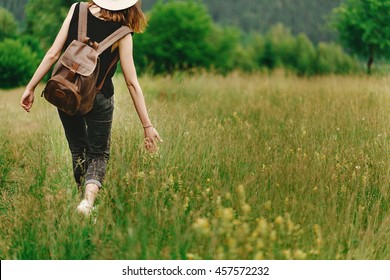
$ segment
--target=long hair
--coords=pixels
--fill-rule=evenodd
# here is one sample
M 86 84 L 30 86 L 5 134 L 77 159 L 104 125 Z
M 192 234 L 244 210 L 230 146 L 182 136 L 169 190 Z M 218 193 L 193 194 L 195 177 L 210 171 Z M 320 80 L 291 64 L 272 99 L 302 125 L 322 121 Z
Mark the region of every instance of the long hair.
M 117 11 L 112 11 L 102 8 L 94 3 L 93 0 L 89 0 L 89 6 L 95 5 L 100 7 L 100 17 L 105 20 L 117 22 L 130 27 L 134 32 L 138 33 L 142 33 L 145 29 L 147 25 L 147 20 L 145 15 L 141 9 L 141 0 L 132 6 L 126 9 Z

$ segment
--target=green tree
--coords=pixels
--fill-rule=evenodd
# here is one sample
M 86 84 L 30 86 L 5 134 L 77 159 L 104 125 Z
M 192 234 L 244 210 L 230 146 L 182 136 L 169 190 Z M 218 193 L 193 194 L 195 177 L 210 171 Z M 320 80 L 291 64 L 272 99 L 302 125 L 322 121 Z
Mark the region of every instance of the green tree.
M 26 5 L 25 9 L 26 17 L 26 33 L 34 36 L 40 38 L 42 46 L 45 49 L 49 48 L 53 42 L 67 14 L 72 3 L 77 2 L 76 0 L 30 0 Z
M 210 51 L 206 40 L 212 29 L 212 21 L 204 5 L 198 1 L 171 1 L 167 3 L 160 1 L 153 8 L 150 13 L 149 26 L 145 33 L 135 38 L 135 57 L 141 57 L 135 62 L 142 65 L 151 64 L 154 73 L 170 72 L 197 67 L 210 67 Z
M 294 55 L 292 59 L 293 63 L 293 67 L 296 71 L 298 75 L 302 76 L 303 75 L 309 75 L 314 73 L 314 63 L 316 55 L 316 50 L 312 43 L 305 34 L 300 33 L 295 40 L 295 44 L 293 50 Z
M 209 62 L 213 68 L 219 72 L 226 73 L 232 70 L 237 66 L 235 63 L 235 58 L 238 54 L 238 49 L 241 32 L 238 28 L 221 27 L 217 25 L 213 25 L 212 30 L 207 38 L 207 42 L 209 51 Z
M 5 38 L 13 37 L 16 35 L 17 29 L 17 23 L 13 15 L 7 10 L 3 8 L 0 8 L 0 41 L 4 39 Z
M 339 32 L 341 41 L 348 49 L 359 56 L 367 58 L 367 69 L 368 73 L 371 73 L 371 67 L 375 59 L 379 57 L 390 57 L 390 0 L 345 0 L 347 1 L 338 8 L 334 10 L 334 23 Z
M 245 72 L 251 72 L 258 71 L 265 66 L 261 64 L 264 57 L 265 41 L 264 37 L 260 34 L 255 32 L 251 32 L 248 34 L 243 35 L 241 40 L 241 44 L 238 45 L 237 50 L 234 61 L 234 65 L 239 69 Z
M 287 29 L 283 24 L 277 24 L 271 28 L 265 36 L 264 55 L 262 62 L 265 65 L 270 69 L 281 67 L 286 67 L 288 68 L 292 66 L 293 62 L 295 39 L 292 35 L 289 29 Z
M 20 42 L 16 40 L 8 38 L 0 42 L 0 84 L 2 88 L 8 88 L 23 85 L 30 79 L 34 72 L 37 65 L 37 61 L 36 56 L 31 50 L 28 46 L 25 46 Z
M 317 51 L 314 69 L 316 74 L 349 74 L 353 72 L 356 72 L 358 68 L 357 63 L 353 58 L 348 55 L 343 51 L 342 47 L 333 43 L 318 43 Z

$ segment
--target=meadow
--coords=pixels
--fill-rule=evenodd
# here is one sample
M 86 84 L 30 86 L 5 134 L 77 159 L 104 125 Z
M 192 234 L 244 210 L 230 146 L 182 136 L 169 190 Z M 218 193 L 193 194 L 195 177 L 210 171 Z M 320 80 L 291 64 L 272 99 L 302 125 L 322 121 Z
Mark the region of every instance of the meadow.
M 0 259 L 390 259 L 390 165 L 389 161 L 390 95 L 390 77 L 338 76 L 302 78 L 277 72 L 271 75 L 264 74 L 248 75 L 233 73 L 225 77 L 206 73 L 154 77 L 145 75 L 140 78 L 152 121 L 164 140 L 156 154 L 148 154 L 143 147 L 143 131 L 121 76 L 115 78 L 115 109 L 110 163 L 104 188 L 99 194 L 96 210 L 88 220 L 77 213 L 76 208 L 80 200 L 72 176 L 70 153 L 55 109 L 40 96 L 41 86 L 36 92 L 35 103 L 29 115 L 18 105 L 23 88 L 0 92 Z

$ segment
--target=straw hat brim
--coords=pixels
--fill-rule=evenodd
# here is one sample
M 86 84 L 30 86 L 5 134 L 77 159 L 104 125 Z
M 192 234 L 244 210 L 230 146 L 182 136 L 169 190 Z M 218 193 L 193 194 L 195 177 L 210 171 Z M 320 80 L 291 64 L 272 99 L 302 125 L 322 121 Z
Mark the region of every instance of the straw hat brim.
M 107 10 L 116 11 L 123 10 L 128 8 L 134 5 L 139 0 L 93 0 L 94 3 L 100 7 Z

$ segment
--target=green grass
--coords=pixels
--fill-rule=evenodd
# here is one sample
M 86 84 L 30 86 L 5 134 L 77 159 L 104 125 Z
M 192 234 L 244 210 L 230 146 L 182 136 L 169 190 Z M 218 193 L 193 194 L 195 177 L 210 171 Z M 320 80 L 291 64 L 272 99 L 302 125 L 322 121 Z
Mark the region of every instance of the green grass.
M 151 118 L 164 141 L 157 154 L 150 155 L 142 147 L 143 131 L 121 76 L 116 79 L 115 110 L 110 161 L 105 185 L 97 200 L 97 212 L 92 219 L 84 219 L 75 212 L 79 199 L 72 178 L 70 155 L 56 111 L 37 92 L 32 112 L 28 115 L 18 106 L 22 90 L 0 91 L 0 259 L 286 259 L 390 259 L 390 215 L 389 206 L 390 166 L 389 162 L 390 78 L 376 77 L 341 77 L 333 76 L 304 79 L 280 74 L 247 76 L 235 73 L 225 77 L 205 73 L 192 76 L 178 74 L 171 77 L 143 77 L 139 80 L 144 90 Z

